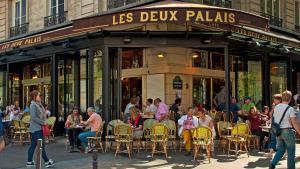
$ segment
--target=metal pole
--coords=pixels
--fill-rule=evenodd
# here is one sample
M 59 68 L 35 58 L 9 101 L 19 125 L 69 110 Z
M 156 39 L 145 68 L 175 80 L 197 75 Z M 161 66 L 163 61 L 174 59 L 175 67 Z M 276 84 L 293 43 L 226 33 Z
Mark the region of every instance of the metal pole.
M 228 54 L 228 46 L 224 47 L 225 66 L 225 81 L 226 97 L 225 105 L 226 115 L 227 121 L 230 121 L 230 114 L 229 110 L 230 104 L 230 69 L 231 65 L 230 64 L 230 60 Z
M 42 158 L 41 155 L 42 157 L 42 148 L 43 140 L 42 139 L 38 139 L 38 142 L 37 147 L 38 145 L 37 153 L 36 162 L 37 160 L 36 169 L 41 169 L 42 167 L 42 160 L 41 162 Z
M 97 150 L 93 150 L 93 162 L 92 166 L 93 164 L 93 169 L 98 169 L 97 156 Z

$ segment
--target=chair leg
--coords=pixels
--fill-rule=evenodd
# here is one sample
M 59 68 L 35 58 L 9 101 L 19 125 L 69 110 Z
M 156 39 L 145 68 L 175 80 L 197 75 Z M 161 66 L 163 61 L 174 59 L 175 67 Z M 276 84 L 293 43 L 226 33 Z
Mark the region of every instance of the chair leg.
M 163 143 L 164 152 L 166 157 L 166 160 L 168 156 L 167 153 L 167 142 L 165 143 Z
M 126 144 L 127 149 L 128 153 L 130 159 L 131 157 L 130 144 L 131 143 L 126 143 Z
M 230 149 L 231 151 L 230 145 L 231 147 L 231 141 L 229 141 L 228 144 L 228 157 L 230 154 Z
M 156 143 L 154 141 L 152 144 L 152 157 L 153 159 L 156 147 Z
M 248 157 L 249 157 L 249 153 L 246 143 L 244 143 L 245 150 L 246 152 Z
M 120 143 L 118 141 L 116 144 L 116 148 L 115 157 L 116 157 L 119 151 L 120 145 Z
M 207 154 L 209 163 L 210 163 L 211 149 L 211 145 L 207 145 Z
M 198 153 L 198 146 L 195 145 L 194 148 L 194 160 L 196 160 Z
M 236 141 L 235 144 L 235 155 L 237 158 L 238 150 L 238 145 L 239 145 Z

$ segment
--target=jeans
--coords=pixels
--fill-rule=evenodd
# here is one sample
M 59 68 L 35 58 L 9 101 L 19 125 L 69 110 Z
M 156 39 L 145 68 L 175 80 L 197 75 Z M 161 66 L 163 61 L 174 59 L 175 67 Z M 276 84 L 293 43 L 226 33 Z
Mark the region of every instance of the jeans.
M 274 150 L 275 152 L 276 150 L 276 137 L 273 133 L 272 135 L 272 132 L 270 132 L 270 141 L 269 148 Z
M 271 163 L 275 166 L 281 159 L 283 156 L 286 150 L 287 150 L 287 156 L 288 154 L 287 163 L 287 168 L 290 169 L 295 169 L 295 134 L 293 130 L 289 129 L 284 129 L 286 130 L 282 130 L 281 135 L 277 137 L 276 136 L 277 146 L 277 151 Z
M 42 131 L 40 130 L 41 131 L 37 131 L 33 133 L 29 133 L 31 134 L 32 141 L 31 139 L 31 144 L 28 150 L 28 162 L 32 162 L 33 157 L 35 149 L 37 145 L 38 139 L 43 139 L 43 138 Z M 42 149 L 42 157 L 46 163 L 47 162 L 49 161 L 49 160 L 46 154 L 44 140 L 43 140 Z
M 94 137 L 96 134 L 96 132 L 88 131 L 89 132 L 84 132 L 80 134 L 79 135 L 78 137 L 81 142 L 81 143 L 84 149 L 85 148 L 88 146 L 88 142 L 87 137 Z

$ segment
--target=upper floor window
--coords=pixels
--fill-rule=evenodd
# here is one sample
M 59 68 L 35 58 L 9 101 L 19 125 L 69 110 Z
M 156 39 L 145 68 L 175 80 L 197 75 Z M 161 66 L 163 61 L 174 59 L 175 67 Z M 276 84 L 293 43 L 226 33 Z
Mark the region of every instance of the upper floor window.
M 282 27 L 282 19 L 280 17 L 280 0 L 261 0 L 261 11 L 262 15 L 269 18 L 270 20 L 270 24 L 280 27 Z
M 14 10 L 13 14 L 14 14 L 12 25 L 14 24 L 14 26 L 10 27 L 10 37 L 16 36 L 27 33 L 28 31 L 28 23 L 26 23 L 27 21 L 27 1 L 25 0 L 16 0 L 16 1 L 13 8 Z
M 110 9 L 112 9 L 128 5 L 134 3 L 146 1 L 148 0 L 108 0 L 107 3 L 107 7 L 108 11 Z
M 295 1 L 295 27 L 296 31 L 300 31 L 300 6 L 299 5 L 300 1 Z
M 50 15 L 53 15 L 51 16 L 56 15 L 63 14 L 64 12 L 64 0 L 50 0 Z
M 26 23 L 26 13 L 27 15 L 26 8 L 26 0 L 18 0 L 17 2 L 16 0 L 15 9 L 15 26 L 18 26 Z
M 50 15 L 44 18 L 44 26 L 46 27 L 62 23 L 66 21 L 66 17 L 64 9 L 64 0 L 49 0 L 49 13 Z
M 220 7 L 231 8 L 232 4 L 231 0 L 203 0 L 203 4 L 211 5 Z

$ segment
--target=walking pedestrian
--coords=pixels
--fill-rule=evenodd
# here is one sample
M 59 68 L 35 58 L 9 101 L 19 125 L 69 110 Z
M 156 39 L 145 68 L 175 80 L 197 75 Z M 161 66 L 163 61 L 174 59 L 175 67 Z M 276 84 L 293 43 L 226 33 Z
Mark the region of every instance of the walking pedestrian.
M 270 164 L 269 169 L 275 169 L 275 167 L 279 161 L 280 161 L 284 154 L 287 149 L 287 168 L 290 169 L 295 169 L 295 132 L 293 128 L 297 131 L 298 135 L 300 132 L 300 127 L 297 122 L 295 112 L 293 108 L 289 106 L 289 104 L 292 98 L 292 93 L 289 91 L 284 91 L 282 94 L 282 103 L 279 104 L 275 107 L 273 115 L 273 125 L 276 123 L 280 125 L 280 127 L 281 131 L 279 136 L 276 136 L 277 146 L 277 150 L 273 159 Z
M 30 94 L 31 101 L 30 108 L 30 112 L 31 118 L 30 125 L 29 129 L 31 137 L 31 144 L 28 150 L 28 158 L 26 166 L 29 167 L 34 166 L 35 164 L 33 160 L 33 157 L 35 149 L 37 145 L 38 139 L 42 139 L 43 140 L 42 149 L 42 158 L 44 159 L 45 163 L 45 167 L 48 168 L 54 165 L 54 161 L 53 160 L 48 158 L 45 150 L 45 146 L 42 131 L 42 125 L 46 125 L 46 112 L 41 102 L 41 95 L 39 91 L 35 90 L 33 90 Z

